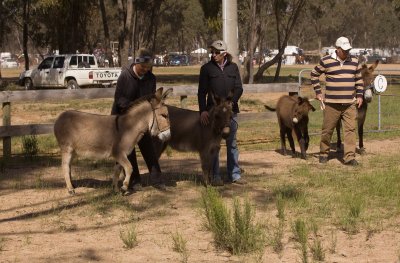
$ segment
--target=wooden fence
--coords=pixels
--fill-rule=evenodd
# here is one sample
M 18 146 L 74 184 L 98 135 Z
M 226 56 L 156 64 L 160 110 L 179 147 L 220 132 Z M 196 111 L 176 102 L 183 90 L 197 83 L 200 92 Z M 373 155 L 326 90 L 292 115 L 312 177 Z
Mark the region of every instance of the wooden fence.
M 3 126 L 0 126 L 0 136 L 3 140 L 3 156 L 7 157 L 11 156 L 11 137 L 30 135 L 49 134 L 53 133 L 53 124 L 43 124 L 11 125 L 11 106 L 13 102 L 31 102 L 54 101 L 61 102 L 76 99 L 90 99 L 113 98 L 115 92 L 115 88 L 89 88 L 91 89 L 68 90 L 40 90 L 18 91 L 4 91 L 0 92 L 0 102 L 2 103 L 3 119 Z M 244 93 L 269 93 L 282 92 L 292 94 L 297 94 L 299 90 L 298 83 L 278 83 L 274 84 L 244 84 Z M 186 108 L 186 103 L 187 97 L 197 95 L 197 85 L 181 85 L 179 86 L 167 86 L 173 88 L 173 96 L 180 96 L 182 108 Z M 245 119 L 253 119 L 259 117 L 262 113 L 246 114 L 238 114 L 239 121 Z

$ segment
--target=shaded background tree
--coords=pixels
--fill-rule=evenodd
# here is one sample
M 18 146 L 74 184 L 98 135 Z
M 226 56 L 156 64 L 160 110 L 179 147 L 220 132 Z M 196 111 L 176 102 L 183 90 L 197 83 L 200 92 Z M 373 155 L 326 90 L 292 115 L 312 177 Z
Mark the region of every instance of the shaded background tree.
M 88 0 L 84 1 L 72 0 L 0 0 L 0 47 L 2 51 L 8 51 L 26 58 L 25 65 L 27 69 L 30 61 L 39 59 L 29 57 L 37 54 L 42 57 L 46 54 L 57 51 L 61 53 L 92 52 L 98 42 L 105 48 L 109 62 L 113 51 L 118 52 L 121 64 L 126 64 L 129 56 L 134 56 L 137 49 L 144 46 L 153 50 L 155 54 L 164 55 L 171 52 L 189 53 L 196 48 L 206 48 L 213 40 L 222 38 L 222 0 Z M 262 77 L 272 65 L 277 65 L 274 80 L 278 80 L 284 47 L 289 44 L 298 46 L 317 55 L 323 46 L 332 46 L 336 38 L 341 35 L 349 37 L 354 47 L 377 48 L 384 48 L 395 54 L 399 51 L 400 39 L 399 15 L 400 5 L 399 0 L 372 0 L 367 2 L 360 0 L 238 0 L 239 49 L 247 52 L 244 81 L 266 81 Z M 272 49 L 278 49 L 278 54 L 269 61 L 261 64 L 264 53 Z M 257 61 L 258 67 L 252 62 Z

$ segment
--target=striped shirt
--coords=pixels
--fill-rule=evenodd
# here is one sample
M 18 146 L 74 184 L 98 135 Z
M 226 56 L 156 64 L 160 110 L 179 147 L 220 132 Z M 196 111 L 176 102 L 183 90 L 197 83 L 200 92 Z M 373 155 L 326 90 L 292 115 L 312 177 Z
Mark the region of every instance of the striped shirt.
M 349 55 L 346 60 L 342 62 L 335 52 L 334 54 L 322 57 L 318 65 L 311 71 L 311 82 L 315 92 L 317 95 L 322 93 L 319 78 L 322 74 L 325 74 L 326 81 L 325 98 L 325 103 L 336 103 L 349 104 L 354 102 L 356 97 L 363 97 L 364 90 L 363 87 L 363 82 L 361 74 L 361 66 L 359 65 L 358 58 Z

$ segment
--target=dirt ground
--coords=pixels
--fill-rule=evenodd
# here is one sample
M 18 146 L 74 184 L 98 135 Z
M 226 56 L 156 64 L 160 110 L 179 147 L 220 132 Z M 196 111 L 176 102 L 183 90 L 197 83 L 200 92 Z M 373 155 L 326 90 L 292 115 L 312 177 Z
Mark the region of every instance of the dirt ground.
M 46 165 L 16 165 L 9 168 L 0 180 L 0 262 L 183 262 L 182 255 L 173 250 L 172 234 L 179 233 L 187 240 L 188 256 L 187 262 L 301 262 L 300 253 L 290 231 L 286 231 L 283 239 L 284 247 L 283 252 L 279 255 L 274 252 L 270 246 L 266 246 L 261 258 L 256 255 L 234 256 L 227 252 L 216 249 L 210 232 L 204 228 L 203 221 L 199 211 L 199 200 L 202 186 L 195 185 L 188 174 L 200 174 L 199 160 L 195 155 L 189 154 L 181 156 L 162 156 L 161 166 L 167 176 L 182 175 L 171 180 L 166 192 L 161 192 L 149 186 L 142 191 L 126 197 L 121 197 L 130 209 L 117 209 L 111 200 L 112 211 L 95 200 L 114 198 L 100 189 L 111 182 L 103 174 L 92 167 L 87 170 L 80 170 L 80 174 L 89 174 L 92 179 L 79 179 L 74 182 L 85 187 L 77 187 L 75 196 L 68 196 L 58 164 L 50 162 Z M 335 253 L 326 252 L 326 262 L 388 262 L 392 263 L 399 262 L 400 252 L 400 228 L 394 227 L 373 234 L 368 239 L 368 233 L 363 230 L 355 235 L 349 235 L 337 229 L 322 231 L 321 240 L 328 249 L 334 230 L 336 242 Z M 314 147 L 309 150 L 310 158 L 306 161 L 280 155 L 275 151 L 261 151 L 241 152 L 240 163 L 246 175 L 256 176 L 263 181 L 278 175 L 292 168 L 300 162 L 306 162 L 310 165 L 317 165 L 317 158 L 313 156 L 318 150 Z M 371 156 L 379 154 L 385 149 L 385 154 L 398 150 L 400 138 L 392 140 L 376 141 L 367 141 L 368 157 L 356 156 L 362 163 L 374 161 Z M 228 201 L 239 192 L 248 191 L 253 198 L 263 198 L 271 194 L 271 189 L 261 187 L 251 181 L 247 186 L 225 185 L 223 192 Z M 126 249 L 120 237 L 120 231 L 125 229 L 132 221 L 136 222 L 138 245 L 131 249 Z M 276 207 L 272 204 L 257 210 L 257 220 L 276 220 Z M 332 159 L 328 165 L 333 169 L 340 165 L 339 161 Z
M 194 183 L 193 177 L 200 174 L 200 165 L 196 154 L 183 154 L 170 157 L 163 155 L 161 165 L 169 181 L 167 192 L 161 192 L 149 186 L 144 187 L 142 191 L 126 197 L 114 197 L 103 188 L 111 184 L 110 179 L 106 174 L 111 174 L 111 169 L 99 168 L 94 165 L 75 168 L 74 172 L 79 173 L 79 178 L 74 177 L 77 187 L 75 196 L 68 195 L 59 165 L 59 156 L 49 158 L 39 164 L 27 162 L 13 165 L 0 174 L 0 263 L 7 262 L 183 262 L 182 255 L 174 251 L 172 237 L 173 233 L 179 233 L 187 240 L 188 258 L 187 262 L 301 262 L 300 252 L 290 230 L 286 230 L 283 238 L 284 248 L 281 254 L 276 254 L 268 244 L 261 255 L 234 256 L 225 251 L 216 249 L 211 233 L 205 229 L 199 206 L 202 187 Z M 334 234 L 336 246 L 335 252 L 326 252 L 326 262 L 350 263 L 359 262 L 400 263 L 400 232 L 399 223 L 394 226 L 370 235 L 366 229 L 355 235 L 349 235 L 334 227 L 321 231 L 321 239 L 325 248 L 329 247 Z M 240 163 L 250 183 L 246 186 L 226 185 L 222 190 L 224 198 L 228 203 L 235 196 L 247 191 L 251 198 L 265 200 L 271 195 L 272 189 L 261 186 L 256 181 L 276 178 L 294 168 L 300 161 L 312 165 L 318 165 L 318 159 L 314 155 L 318 150 L 315 146 L 308 150 L 310 156 L 307 161 L 283 156 L 275 151 L 241 151 Z M 391 140 L 367 141 L 366 145 L 369 155 L 357 157 L 362 163 L 373 163 L 373 157 L 378 155 L 396 153 L 400 150 L 400 138 Z M 119 233 L 124 230 L 134 221 L 137 233 L 138 245 L 131 249 L 125 248 Z M 257 208 L 257 220 L 264 222 L 277 222 L 275 204 L 271 203 Z M 245 99 L 257 99 L 264 103 L 270 103 L 276 100 L 281 94 L 266 95 L 254 94 L 244 94 Z M 24 119 L 13 118 L 13 124 L 40 123 L 40 120 L 34 120 L 30 113 L 26 112 Z M 331 159 L 327 169 L 334 169 L 342 165 L 337 159 Z M 141 172 L 146 173 L 143 162 L 141 162 Z M 400 223 L 400 218 L 393 220 Z

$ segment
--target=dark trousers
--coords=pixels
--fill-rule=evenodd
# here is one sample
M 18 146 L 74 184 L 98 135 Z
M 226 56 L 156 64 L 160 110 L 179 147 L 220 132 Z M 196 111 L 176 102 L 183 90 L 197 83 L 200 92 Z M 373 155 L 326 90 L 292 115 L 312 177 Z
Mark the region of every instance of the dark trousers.
M 149 133 L 145 133 L 141 140 L 138 143 L 139 148 L 142 155 L 145 161 L 150 174 L 150 178 L 151 182 L 156 184 L 158 183 L 162 183 L 161 171 L 159 163 L 154 150 L 151 137 Z M 129 155 L 128 154 L 128 159 L 132 166 L 132 173 L 129 185 L 130 187 L 137 183 L 141 183 L 141 179 L 138 166 L 135 147 Z

